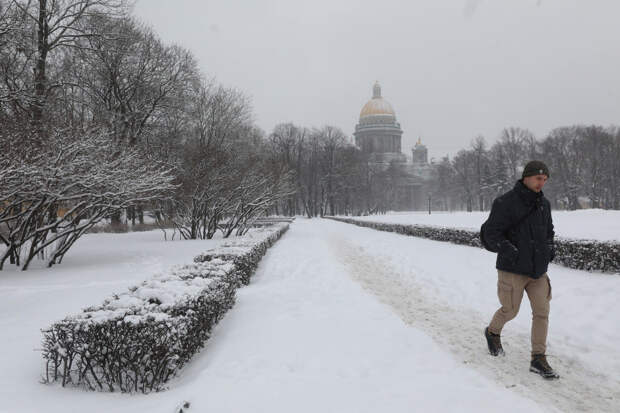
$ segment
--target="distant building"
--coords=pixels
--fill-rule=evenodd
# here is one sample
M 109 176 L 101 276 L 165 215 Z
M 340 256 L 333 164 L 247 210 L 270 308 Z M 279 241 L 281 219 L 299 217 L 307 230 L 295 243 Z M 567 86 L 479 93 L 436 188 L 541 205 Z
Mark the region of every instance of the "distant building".
M 397 209 L 402 210 L 408 210 L 425 209 L 428 201 L 427 183 L 431 175 L 431 166 L 428 162 L 428 151 L 419 138 L 412 152 L 412 158 L 408 159 L 402 151 L 402 138 L 403 132 L 401 125 L 397 122 L 395 112 L 390 103 L 382 97 L 380 84 L 376 82 L 373 87 L 372 99 L 365 104 L 360 113 L 359 123 L 356 125 L 354 134 L 355 143 L 377 168 L 385 170 L 392 164 L 401 170 L 405 177 L 403 186 L 399 193 Z

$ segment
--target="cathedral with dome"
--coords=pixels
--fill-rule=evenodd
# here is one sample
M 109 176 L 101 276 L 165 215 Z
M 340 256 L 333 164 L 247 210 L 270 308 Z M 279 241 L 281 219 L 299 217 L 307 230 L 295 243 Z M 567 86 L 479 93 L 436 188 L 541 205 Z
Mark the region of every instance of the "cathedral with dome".
M 395 111 L 389 102 L 382 97 L 381 87 L 377 81 L 373 87 L 372 97 L 363 107 L 360 113 L 359 122 L 355 127 L 354 137 L 356 146 L 368 157 L 370 163 L 378 170 L 385 170 L 392 165 L 400 170 L 404 177 L 402 186 L 399 191 L 399 199 L 396 206 L 400 210 L 415 210 L 424 209 L 428 199 L 428 181 L 431 176 L 431 166 L 428 161 L 428 152 L 426 147 L 418 140 L 411 153 L 411 159 L 402 151 L 402 140 L 403 130 L 397 121 Z

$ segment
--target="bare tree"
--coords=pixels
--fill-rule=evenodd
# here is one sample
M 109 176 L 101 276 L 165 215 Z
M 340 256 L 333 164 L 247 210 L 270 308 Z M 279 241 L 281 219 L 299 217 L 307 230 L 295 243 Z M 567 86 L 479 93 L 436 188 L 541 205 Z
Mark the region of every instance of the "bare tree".
M 524 164 L 528 160 L 528 156 L 531 155 L 531 150 L 527 150 L 528 145 L 531 148 L 535 139 L 532 133 L 528 130 L 515 127 L 511 127 L 503 130 L 501 134 L 499 144 L 503 152 L 504 158 L 510 179 L 514 182 L 520 178 L 519 170 Z
M 277 125 L 269 137 L 269 142 L 268 147 L 272 162 L 279 167 L 283 167 L 292 172 L 296 188 L 296 193 L 284 200 L 283 212 L 287 215 L 295 215 L 303 212 L 302 205 L 304 204 L 302 199 L 301 182 L 300 180 L 303 156 L 306 145 L 305 145 L 308 134 L 307 129 L 297 126 L 291 123 L 286 123 Z
M 431 195 L 433 200 L 435 200 L 435 208 L 442 210 L 453 210 L 453 197 L 455 177 L 455 171 L 448 156 L 444 156 L 437 164 L 433 170 L 431 188 Z
M 98 34 L 82 40 L 82 46 L 77 57 L 80 63 L 72 65 L 75 69 L 72 77 L 77 80 L 77 85 L 87 93 L 87 103 L 95 121 L 106 126 L 120 144 L 132 146 L 138 144 L 155 121 L 169 116 L 168 112 L 174 112 L 180 107 L 186 110 L 184 100 L 189 97 L 192 88 L 197 88 L 200 83 L 196 62 L 190 52 L 176 46 L 165 46 L 150 29 L 144 27 L 127 17 L 112 19 L 107 16 L 95 15 L 89 19 L 93 27 L 92 31 Z
M 608 182 L 611 171 L 608 162 L 614 162 L 608 155 L 613 149 L 613 136 L 602 127 L 592 126 L 577 128 L 578 135 L 577 139 L 580 148 L 579 152 L 584 158 L 584 194 L 590 199 L 590 205 L 594 208 L 599 208 L 603 206 L 606 196 L 606 182 Z M 617 158 L 615 162 L 620 162 Z
M 488 188 L 484 174 L 488 169 L 488 159 L 486 147 L 486 142 L 483 136 L 477 136 L 471 144 L 471 148 L 474 161 L 475 183 L 475 191 L 478 201 L 478 207 L 480 211 L 484 211 L 485 206 L 484 199 Z
M 33 93 L 30 108 L 34 127 L 37 132 L 36 137 L 37 143 L 40 144 L 47 131 L 43 124 L 48 97 L 56 85 L 50 83 L 48 77 L 48 62 L 50 54 L 59 49 L 78 47 L 81 39 L 95 36 L 88 25 L 83 25 L 85 18 L 94 13 L 123 13 L 125 4 L 124 0 L 12 0 L 12 5 L 19 9 L 36 34 L 35 46 L 33 56 Z
M 553 129 L 543 143 L 544 158 L 549 164 L 553 171 L 553 186 L 555 194 L 554 198 L 559 198 L 560 205 L 572 210 L 579 208 L 578 198 L 580 189 L 583 185 L 582 164 L 582 158 L 576 144 L 576 138 L 577 132 L 575 127 L 564 127 Z
M 190 107 L 187 128 L 188 132 L 181 155 L 177 161 L 179 186 L 171 208 L 162 207 L 184 239 L 211 238 L 219 228 L 225 236 L 243 233 L 257 216 L 266 212 L 276 204 L 293 193 L 290 188 L 291 176 L 287 168 L 267 166 L 262 134 L 252 123 L 248 99 L 237 90 L 224 88 L 209 82 L 196 89 L 195 100 Z
M 346 136 L 340 129 L 332 126 L 325 126 L 318 131 L 321 148 L 320 165 L 322 178 L 320 183 L 321 187 L 321 203 L 320 212 L 321 216 L 327 214 L 334 215 L 336 210 L 336 205 L 337 189 L 342 178 L 339 170 L 340 162 L 339 155 L 346 143 Z
M 620 160 L 620 128 L 616 127 L 610 130 L 610 133 L 613 134 L 613 141 L 612 148 L 608 155 L 609 159 L 609 181 L 608 185 L 609 191 L 609 202 L 607 207 L 615 209 L 620 209 L 620 162 L 617 160 Z
M 465 205 L 466 210 L 470 213 L 473 209 L 473 198 L 476 184 L 475 157 L 473 151 L 461 150 L 457 154 L 452 161 L 453 167 L 456 173 L 458 191 Z
M 18 160 L 10 154 L 2 154 L 0 161 L 3 172 L 0 176 L 0 232 L 4 232 L 1 238 L 6 247 L 0 258 L 0 269 L 8 257 L 25 271 L 35 257 L 47 255 L 47 266 L 61 262 L 66 252 L 85 232 L 112 212 L 125 208 L 137 202 L 150 202 L 163 197 L 173 189 L 171 171 L 153 160 L 144 158 L 137 150 L 119 151 L 107 144 L 109 138 L 97 134 L 75 137 L 59 133 L 50 135 L 38 154 L 25 162 Z

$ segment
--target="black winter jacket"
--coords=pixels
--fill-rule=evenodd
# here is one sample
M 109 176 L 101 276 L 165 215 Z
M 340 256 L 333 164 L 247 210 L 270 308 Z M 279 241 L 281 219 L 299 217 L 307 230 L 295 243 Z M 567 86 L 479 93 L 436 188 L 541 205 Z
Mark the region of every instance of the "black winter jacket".
M 498 253 L 496 264 L 496 269 L 528 276 L 532 278 L 539 278 L 546 273 L 549 262 L 553 259 L 554 253 L 553 241 L 554 233 L 549 201 L 545 198 L 542 192 L 537 193 L 527 188 L 519 179 L 513 189 L 494 200 L 489 218 L 485 230 L 484 237 L 489 246 L 493 251 Z M 528 216 L 515 228 L 510 228 L 525 216 Z

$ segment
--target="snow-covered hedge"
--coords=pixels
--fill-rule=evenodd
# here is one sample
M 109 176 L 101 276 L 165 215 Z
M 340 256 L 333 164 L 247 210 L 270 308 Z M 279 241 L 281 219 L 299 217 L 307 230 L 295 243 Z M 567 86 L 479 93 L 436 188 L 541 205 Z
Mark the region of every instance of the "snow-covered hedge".
M 605 242 L 589 240 L 559 239 L 556 238 L 555 244 L 556 248 L 556 256 L 553 262 L 571 268 L 590 271 L 599 271 L 611 273 L 620 273 L 620 244 L 612 242 Z
M 274 226 L 276 230 L 267 234 L 261 242 L 253 242 L 251 238 L 234 239 L 224 244 L 219 248 L 213 249 L 195 257 L 194 262 L 199 263 L 206 262 L 210 262 L 214 260 L 223 260 L 233 263 L 235 268 L 234 273 L 234 278 L 238 285 L 244 284 L 245 285 L 249 284 L 250 278 L 257 266 L 261 258 L 265 253 L 267 249 L 273 245 L 288 229 L 288 224 L 281 223 Z
M 250 276 L 267 249 L 289 228 L 287 224 L 253 231 L 239 240 L 235 240 L 202 254 L 191 264 L 174 268 L 169 273 L 158 275 L 104 301 L 101 305 L 84 309 L 82 313 L 65 318 L 43 331 L 43 357 L 45 364 L 44 379 L 48 382 L 58 382 L 80 386 L 93 390 L 133 392 L 148 392 L 162 389 L 164 384 L 203 347 L 213 327 L 235 303 L 235 289 L 243 283 L 248 284 Z
M 620 244 L 612 242 L 606 242 L 586 240 L 574 240 L 555 237 L 556 253 L 554 262 L 571 268 L 590 271 L 599 271 L 611 273 L 620 273 Z M 473 246 L 482 248 L 479 237 L 479 232 L 469 230 L 428 226 L 386 223 L 367 221 L 338 217 L 325 217 L 333 220 L 379 230 L 452 243 Z

